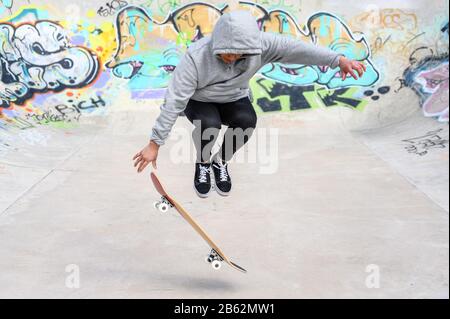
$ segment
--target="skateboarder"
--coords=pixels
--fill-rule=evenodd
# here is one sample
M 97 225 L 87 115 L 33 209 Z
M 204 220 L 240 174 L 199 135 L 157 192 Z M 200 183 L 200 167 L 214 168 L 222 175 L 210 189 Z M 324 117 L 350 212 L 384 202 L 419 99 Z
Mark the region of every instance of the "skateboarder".
M 149 144 L 133 157 L 134 165 L 140 173 L 151 163 L 155 168 L 160 146 L 163 145 L 179 115 L 183 113 L 194 125 L 193 138 L 197 153 L 194 181 L 195 190 L 200 197 L 207 197 L 211 189 L 211 170 L 214 174 L 217 192 L 224 196 L 229 194 L 232 184 L 227 164 L 236 152 L 247 142 L 256 126 L 257 118 L 252 103 L 252 97 L 248 82 L 265 64 L 278 62 L 288 64 L 295 64 L 328 66 L 333 69 L 339 67 L 342 81 L 349 75 L 356 79 L 362 76 L 366 69 L 363 63 L 347 59 L 344 55 L 326 48 L 303 42 L 288 36 L 270 33 L 261 32 L 255 19 L 248 11 L 239 10 L 224 14 L 218 20 L 211 36 L 207 36 L 190 45 L 187 51 L 177 66 L 169 82 L 160 114 L 153 128 Z M 221 149 L 215 154 L 210 153 L 217 138 L 222 125 L 228 126 Z

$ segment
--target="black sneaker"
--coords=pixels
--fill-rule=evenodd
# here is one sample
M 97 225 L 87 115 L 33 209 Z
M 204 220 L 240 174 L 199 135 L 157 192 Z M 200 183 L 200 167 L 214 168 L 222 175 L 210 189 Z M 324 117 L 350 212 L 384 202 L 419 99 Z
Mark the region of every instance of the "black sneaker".
M 212 166 L 215 179 L 216 189 L 216 190 L 219 194 L 223 196 L 227 196 L 229 194 L 232 185 L 230 176 L 228 172 L 227 165 L 228 164 L 220 159 L 216 159 L 218 160 L 214 160 Z
M 209 194 L 211 189 L 211 164 L 196 163 L 195 175 L 194 180 L 194 187 L 199 197 L 204 198 L 208 197 Z

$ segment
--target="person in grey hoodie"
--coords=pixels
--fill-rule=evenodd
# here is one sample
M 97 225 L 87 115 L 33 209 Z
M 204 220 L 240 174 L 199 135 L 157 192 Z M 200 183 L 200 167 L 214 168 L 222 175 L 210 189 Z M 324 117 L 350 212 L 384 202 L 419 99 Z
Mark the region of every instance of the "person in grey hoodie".
M 257 22 L 249 11 L 240 10 L 223 14 L 217 22 L 211 35 L 203 38 L 190 45 L 174 71 L 168 85 L 161 111 L 153 128 L 149 144 L 133 157 L 135 167 L 141 173 L 151 162 L 155 169 L 160 146 L 164 144 L 179 115 L 184 114 L 194 125 L 193 137 L 197 152 L 197 157 L 194 180 L 194 187 L 199 197 L 207 197 L 211 189 L 211 169 L 214 174 L 217 192 L 222 195 L 228 195 L 232 185 L 227 163 L 239 148 L 247 142 L 256 126 L 257 119 L 252 103 L 252 96 L 249 86 L 249 80 L 267 63 L 278 63 L 328 66 L 333 69 L 339 67 L 342 80 L 349 75 L 357 79 L 357 73 L 360 77 L 366 70 L 364 63 L 347 59 L 344 55 L 323 47 L 297 40 L 289 36 L 263 32 L 259 30 Z M 212 147 L 217 138 L 222 125 L 228 126 L 222 146 L 218 153 L 211 154 Z

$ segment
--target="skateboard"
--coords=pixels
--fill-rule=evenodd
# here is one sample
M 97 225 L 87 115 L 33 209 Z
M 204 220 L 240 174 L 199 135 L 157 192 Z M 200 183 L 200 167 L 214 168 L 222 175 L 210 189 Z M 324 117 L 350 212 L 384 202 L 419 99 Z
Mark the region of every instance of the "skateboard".
M 204 240 L 208 244 L 211 249 L 205 260 L 216 270 L 219 270 L 224 262 L 233 268 L 241 272 L 246 273 L 247 271 L 240 266 L 232 262 L 214 242 L 201 226 L 195 221 L 191 215 L 166 192 L 155 172 L 151 172 L 151 180 L 157 191 L 161 196 L 161 200 L 154 202 L 154 208 L 165 214 L 170 208 L 174 208 L 191 226 Z

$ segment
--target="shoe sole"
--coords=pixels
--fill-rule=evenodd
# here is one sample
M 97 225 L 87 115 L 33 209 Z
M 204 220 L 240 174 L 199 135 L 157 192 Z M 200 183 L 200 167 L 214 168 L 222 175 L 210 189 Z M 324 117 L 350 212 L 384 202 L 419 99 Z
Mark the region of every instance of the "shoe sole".
M 214 190 L 220 195 L 224 197 L 230 196 L 229 195 L 231 191 L 231 190 L 228 192 L 222 192 L 219 188 L 216 182 L 216 179 L 214 173 L 215 172 L 211 172 L 211 175 L 214 180 Z
M 195 191 L 198 196 L 198 197 L 202 198 L 206 198 L 209 197 L 210 193 L 211 193 L 211 189 L 207 192 L 209 193 L 204 194 L 200 193 L 201 192 L 198 192 L 194 184 L 193 187 Z
M 228 192 L 222 192 L 217 185 L 218 184 L 214 181 L 215 182 L 214 186 L 215 186 L 214 188 L 217 193 L 222 196 L 225 197 L 229 196 L 229 195 L 231 191 L 231 190 Z

